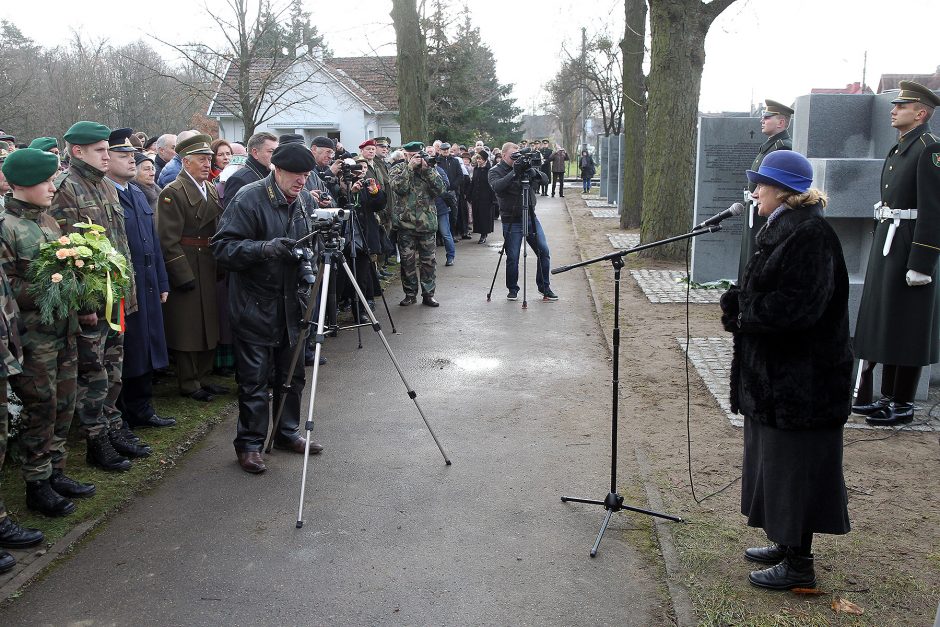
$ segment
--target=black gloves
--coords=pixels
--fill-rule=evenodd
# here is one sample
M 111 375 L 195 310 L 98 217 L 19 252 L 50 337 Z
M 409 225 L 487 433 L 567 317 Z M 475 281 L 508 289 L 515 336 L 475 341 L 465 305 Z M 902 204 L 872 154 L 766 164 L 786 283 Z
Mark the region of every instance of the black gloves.
M 723 314 L 721 318 L 722 325 L 725 330 L 731 332 L 735 332 L 739 330 L 738 317 L 740 310 L 739 296 L 740 292 L 740 287 L 733 285 L 720 297 L 720 304 Z
M 263 257 L 270 259 L 275 258 L 289 259 L 293 257 L 293 251 L 296 241 L 286 237 L 279 237 L 263 243 L 261 250 Z
M 522 175 L 526 168 L 523 159 L 520 159 L 515 161 L 513 165 L 513 170 L 516 175 Z
M 194 290 L 196 287 L 196 280 L 191 280 L 178 286 L 175 289 L 181 292 L 188 292 Z

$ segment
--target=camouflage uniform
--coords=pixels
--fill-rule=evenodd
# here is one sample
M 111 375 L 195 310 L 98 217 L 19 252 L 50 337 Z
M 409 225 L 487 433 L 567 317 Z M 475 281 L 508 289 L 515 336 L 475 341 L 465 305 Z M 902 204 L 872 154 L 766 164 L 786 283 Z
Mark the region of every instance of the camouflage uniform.
M 122 427 L 121 415 L 116 405 L 121 388 L 121 367 L 123 360 L 123 334 L 110 329 L 102 311 L 98 311 L 99 320 L 97 326 L 82 328 L 78 340 L 78 393 L 77 410 L 82 434 L 93 437 L 105 429 Z M 108 239 L 130 262 L 131 258 L 124 222 L 124 215 L 115 186 L 102 179 L 104 174 L 73 156 L 68 170 L 55 179 L 56 192 L 50 212 L 65 233 L 81 231 L 73 225 L 79 222 L 93 223 L 105 227 Z M 130 274 L 131 285 L 124 301 L 124 314 L 131 314 L 137 311 L 136 293 L 133 274 Z M 120 314 L 120 305 L 115 305 L 112 320 L 116 322 Z
M 433 296 L 435 291 L 436 245 L 436 235 L 438 227 L 437 212 L 434 199 L 445 191 L 445 185 L 440 175 L 433 169 L 415 170 L 405 161 L 394 165 L 389 174 L 389 184 L 397 198 L 389 204 L 393 207 L 392 223 L 398 234 L 398 245 L 401 258 L 401 274 L 403 290 L 407 296 L 417 296 L 419 269 L 416 264 L 416 256 L 420 261 L 421 289 L 423 295 Z
M 6 205 L 6 215 L 0 233 L 0 266 L 9 278 L 12 291 L 20 310 L 20 326 L 28 331 L 22 336 L 22 373 L 10 380 L 13 389 L 23 402 L 19 443 L 23 459 L 22 470 L 25 481 L 48 480 L 54 468 L 64 470 L 66 459 L 66 442 L 75 406 L 77 362 L 75 336 L 78 330 L 77 318 L 73 315 L 50 325 L 42 324 L 35 301 L 28 293 L 27 271 L 32 260 L 38 256 L 40 244 L 57 239 L 62 234 L 56 221 L 39 207 L 8 197 Z
M 18 308 L 9 282 L 6 275 L 0 266 L 0 471 L 2 469 L 7 447 L 8 429 L 8 412 L 7 383 L 8 377 L 22 372 L 21 358 L 22 352 L 18 330 L 17 319 Z M 0 494 L 0 522 L 6 517 L 6 510 Z M 0 223 L 4 219 L 0 215 Z

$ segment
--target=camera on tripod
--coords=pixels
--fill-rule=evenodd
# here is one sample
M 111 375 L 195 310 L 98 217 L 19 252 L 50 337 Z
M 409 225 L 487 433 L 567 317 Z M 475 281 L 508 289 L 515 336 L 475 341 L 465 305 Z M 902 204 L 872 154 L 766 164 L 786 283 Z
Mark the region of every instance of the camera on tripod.
M 363 163 L 357 163 L 354 159 L 348 158 L 342 160 L 339 175 L 344 182 L 351 183 L 358 180 L 363 170 Z
M 539 168 L 542 164 L 542 155 L 539 151 L 528 148 L 513 153 L 511 157 L 516 165 L 520 163 L 523 169 L 528 169 L 532 167 Z

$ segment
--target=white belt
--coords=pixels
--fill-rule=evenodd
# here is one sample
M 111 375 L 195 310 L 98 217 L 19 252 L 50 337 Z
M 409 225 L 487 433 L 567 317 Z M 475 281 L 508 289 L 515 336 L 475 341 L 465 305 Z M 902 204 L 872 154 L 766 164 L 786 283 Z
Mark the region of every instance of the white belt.
M 874 218 L 882 222 L 891 219 L 882 253 L 884 257 L 889 254 L 894 237 L 897 229 L 902 219 L 917 219 L 917 209 L 891 209 L 882 202 L 880 202 L 874 205 Z

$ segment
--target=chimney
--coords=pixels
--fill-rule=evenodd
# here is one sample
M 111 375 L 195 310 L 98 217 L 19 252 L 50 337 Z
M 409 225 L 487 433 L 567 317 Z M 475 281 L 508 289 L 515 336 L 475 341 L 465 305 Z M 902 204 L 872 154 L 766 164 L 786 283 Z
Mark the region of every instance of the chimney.
M 311 48 L 310 54 L 315 61 L 319 62 L 323 62 L 324 58 L 323 52 L 323 48 L 320 46 L 315 46 Z
M 295 58 L 301 58 L 308 54 L 308 48 L 304 43 L 296 48 L 295 53 Z

